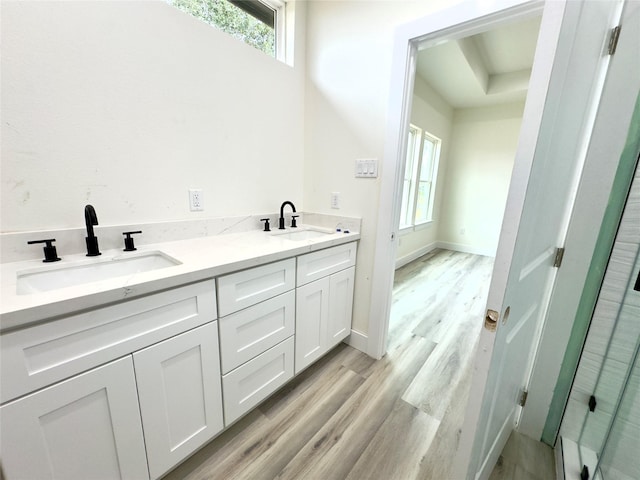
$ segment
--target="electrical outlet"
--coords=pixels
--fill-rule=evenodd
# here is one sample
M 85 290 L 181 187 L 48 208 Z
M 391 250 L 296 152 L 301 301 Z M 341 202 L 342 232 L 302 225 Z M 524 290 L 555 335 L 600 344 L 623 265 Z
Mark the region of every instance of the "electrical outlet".
M 203 195 L 203 189 L 189 189 L 189 201 L 190 211 L 200 211 L 204 210 Z
M 331 208 L 334 209 L 339 209 L 340 207 L 340 193 L 338 192 L 331 192 Z

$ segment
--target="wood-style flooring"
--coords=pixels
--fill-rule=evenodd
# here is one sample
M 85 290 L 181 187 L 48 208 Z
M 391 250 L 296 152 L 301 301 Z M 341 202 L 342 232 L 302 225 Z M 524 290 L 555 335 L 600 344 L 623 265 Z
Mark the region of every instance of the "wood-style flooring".
M 387 355 L 379 362 L 344 344 L 337 347 L 225 432 L 167 475 L 166 479 L 240 479 L 371 480 L 451 479 L 451 468 L 459 437 L 470 384 L 471 364 L 481 325 L 493 262 L 491 258 L 450 251 L 437 250 L 397 270 L 396 275 Z
M 514 431 L 511 435 L 489 479 L 490 480 L 556 480 L 554 451 L 546 445 L 531 439 Z

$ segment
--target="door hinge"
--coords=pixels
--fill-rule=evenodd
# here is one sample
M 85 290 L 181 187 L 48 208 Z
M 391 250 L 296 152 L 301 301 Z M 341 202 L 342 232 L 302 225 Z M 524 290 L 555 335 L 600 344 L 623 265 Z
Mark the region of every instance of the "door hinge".
M 524 407 L 526 404 L 527 399 L 528 395 L 528 391 L 525 389 L 523 389 L 520 394 L 518 404 L 520 407 Z
M 620 24 L 611 30 L 608 47 L 608 53 L 609 55 L 613 55 L 615 53 L 617 46 L 621 28 Z
M 555 256 L 554 258 L 553 267 L 558 268 L 561 266 L 563 258 L 565 252 L 565 248 L 563 247 L 558 247 L 556 250 Z

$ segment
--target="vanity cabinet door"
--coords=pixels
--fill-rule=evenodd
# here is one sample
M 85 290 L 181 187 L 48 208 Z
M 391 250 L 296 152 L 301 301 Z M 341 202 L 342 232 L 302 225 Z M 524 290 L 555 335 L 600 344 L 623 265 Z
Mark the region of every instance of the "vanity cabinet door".
M 148 477 L 145 449 L 140 418 L 133 365 L 130 355 L 29 395 L 0 407 L 0 440 L 3 471 L 7 479 L 80 479 L 140 479 Z
M 152 478 L 159 477 L 218 433 L 223 429 L 223 420 L 217 323 L 214 321 L 137 352 L 133 355 L 140 402 L 140 409 L 149 465 L 149 471 Z
M 328 348 L 335 346 L 345 338 L 350 335 L 351 331 L 355 269 L 355 267 L 352 267 L 334 274 L 330 278 L 330 304 L 328 324 Z
M 296 293 L 295 370 L 296 374 L 314 362 L 351 333 L 355 267 L 351 267 L 297 288 Z
M 296 293 L 296 321 L 295 344 L 295 373 L 297 374 L 322 356 L 327 351 L 327 333 L 329 314 L 329 303 L 330 277 L 325 277 L 297 288 Z

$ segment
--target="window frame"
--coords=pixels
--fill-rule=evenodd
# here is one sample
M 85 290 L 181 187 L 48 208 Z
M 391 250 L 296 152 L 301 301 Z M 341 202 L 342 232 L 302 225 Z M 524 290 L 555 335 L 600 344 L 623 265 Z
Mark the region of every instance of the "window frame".
M 441 139 L 413 124 L 410 124 L 407 142 L 407 152 L 404 175 L 399 229 L 401 232 L 414 231 L 418 228 L 432 223 L 438 170 L 442 143 Z M 417 220 L 419 198 L 420 192 L 420 183 L 429 182 L 429 193 L 425 203 L 426 215 Z M 429 142 L 432 146 L 430 162 L 431 170 L 427 178 L 423 180 L 422 176 L 425 166 L 425 142 Z M 414 135 L 420 135 L 417 143 Z M 405 191 L 409 184 L 409 192 Z
M 286 0 L 251 0 L 254 2 L 260 3 L 274 12 L 274 27 L 275 53 L 274 58 L 284 63 L 287 61 L 286 48 Z M 240 8 L 239 4 L 244 2 L 242 2 L 227 0 L 234 4 Z M 256 17 L 258 20 L 262 21 L 260 18 Z
M 292 64 L 292 59 L 288 59 L 288 38 L 289 32 L 287 32 L 287 0 L 224 0 L 224 1 L 247 14 L 268 27 L 273 28 L 274 38 L 274 50 L 273 55 L 258 48 L 257 49 L 268 56 L 285 63 Z M 175 8 L 198 19 L 228 34 L 227 32 L 217 25 L 179 7 Z M 270 21 L 264 21 L 268 14 L 267 10 L 273 13 L 273 27 Z M 170 5 L 175 7 L 173 0 L 164 0 Z M 244 41 L 242 42 L 252 47 L 254 46 Z
M 284 0 L 225 0 L 247 13 L 266 25 L 270 27 L 272 26 L 262 18 L 261 10 L 267 9 L 273 12 L 274 47 L 275 51 L 273 57 L 282 62 L 286 62 L 286 49 L 285 34 L 286 14 L 285 12 L 286 4 Z M 257 3 L 263 7 L 257 6 L 247 8 L 247 5 L 256 5 Z

